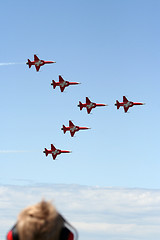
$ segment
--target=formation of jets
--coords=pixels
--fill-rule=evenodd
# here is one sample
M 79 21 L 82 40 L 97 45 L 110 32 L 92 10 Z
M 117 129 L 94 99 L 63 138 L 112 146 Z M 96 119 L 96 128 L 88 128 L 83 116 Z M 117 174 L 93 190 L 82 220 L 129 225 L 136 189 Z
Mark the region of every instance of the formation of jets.
M 144 103 L 136 102 L 129 101 L 124 95 L 123 97 L 123 102 L 119 102 L 117 99 L 115 105 L 116 106 L 118 110 L 121 106 L 124 107 L 124 111 L 126 114 L 129 108 L 134 106 L 135 105 L 144 105 Z M 65 88 L 71 85 L 77 85 L 81 83 L 77 82 L 72 82 L 66 81 L 61 77 L 63 76 L 59 75 L 59 82 L 54 82 L 56 81 L 52 80 L 51 84 L 53 87 L 54 90 L 58 85 L 60 88 L 61 92 L 63 92 Z M 81 111 L 84 107 L 85 108 L 87 109 L 87 113 L 90 114 L 91 110 L 94 108 L 102 106 L 109 106 L 106 104 L 102 104 L 91 102 L 89 98 L 87 96 L 86 99 L 86 103 L 81 103 L 81 100 L 77 106 L 80 108 Z M 91 128 L 85 127 L 81 127 L 74 125 L 72 121 L 70 119 L 69 121 L 69 125 L 67 128 L 64 124 L 61 129 L 62 131 L 63 129 L 64 135 L 68 130 L 70 133 L 71 137 L 73 137 L 75 133 L 76 132 L 80 130 L 87 130 Z M 35 66 L 37 73 L 42 65 L 47 64 L 55 63 L 55 61 L 47 61 L 41 60 L 36 56 L 38 55 L 34 55 L 34 61 L 30 61 L 28 58 L 28 62 L 25 64 L 29 65 L 29 67 L 30 69 L 32 65 L 36 65 Z M 47 157 L 49 153 L 50 154 L 51 154 L 54 160 L 56 159 L 57 155 L 61 154 L 62 153 L 71 153 L 71 151 L 65 150 L 56 149 L 54 145 L 52 143 L 51 145 L 51 149 L 49 150 L 45 148 L 43 152 L 44 152 Z

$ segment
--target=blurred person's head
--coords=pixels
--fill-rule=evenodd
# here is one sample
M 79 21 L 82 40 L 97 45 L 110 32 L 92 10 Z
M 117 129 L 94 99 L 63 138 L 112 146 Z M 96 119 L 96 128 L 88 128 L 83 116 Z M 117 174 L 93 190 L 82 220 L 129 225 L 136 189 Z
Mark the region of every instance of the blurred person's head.
M 23 209 L 18 216 L 18 218 L 17 222 L 13 228 L 8 232 L 7 236 L 7 240 L 73 240 L 77 238 L 77 234 L 75 229 L 68 223 L 50 202 L 45 201 L 41 201 L 41 202 Z

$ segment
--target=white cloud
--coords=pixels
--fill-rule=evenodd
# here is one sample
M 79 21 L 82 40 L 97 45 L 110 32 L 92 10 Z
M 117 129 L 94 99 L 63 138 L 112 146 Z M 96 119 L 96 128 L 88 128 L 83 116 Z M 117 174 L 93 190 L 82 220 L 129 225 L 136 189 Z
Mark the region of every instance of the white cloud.
M 110 188 L 88 187 L 87 186 L 58 184 L 48 185 L 40 184 L 42 185 L 20 186 L 0 186 L 0 239 L 3 240 L 8 229 L 16 220 L 16 218 L 20 210 L 28 205 L 38 202 L 43 198 L 48 200 L 52 200 L 58 209 L 68 220 L 72 222 L 79 232 L 79 239 L 88 240 L 86 239 L 99 240 L 103 239 L 118 240 L 124 239 L 131 240 L 135 239 L 142 240 L 152 240 L 150 239 L 158 240 L 160 237 L 160 190 L 136 189 Z

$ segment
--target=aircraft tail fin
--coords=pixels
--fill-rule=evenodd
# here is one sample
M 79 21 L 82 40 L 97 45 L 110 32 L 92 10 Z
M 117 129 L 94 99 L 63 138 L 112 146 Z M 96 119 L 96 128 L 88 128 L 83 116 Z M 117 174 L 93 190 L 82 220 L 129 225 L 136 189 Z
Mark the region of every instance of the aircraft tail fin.
M 45 148 L 44 152 L 47 157 L 48 155 L 48 150 Z
M 67 129 L 66 128 L 64 124 L 62 128 L 62 129 L 65 135 Z
M 83 108 L 83 104 L 79 101 L 79 103 L 78 108 L 79 106 L 81 111 Z
M 53 79 L 51 85 L 53 85 L 54 90 L 56 87 L 57 86 L 55 81 Z
M 118 110 L 120 108 L 120 104 L 118 100 L 116 100 L 116 102 L 115 107 L 116 105 Z
M 30 60 L 29 61 L 29 58 L 27 63 L 29 67 L 30 69 L 32 65 Z

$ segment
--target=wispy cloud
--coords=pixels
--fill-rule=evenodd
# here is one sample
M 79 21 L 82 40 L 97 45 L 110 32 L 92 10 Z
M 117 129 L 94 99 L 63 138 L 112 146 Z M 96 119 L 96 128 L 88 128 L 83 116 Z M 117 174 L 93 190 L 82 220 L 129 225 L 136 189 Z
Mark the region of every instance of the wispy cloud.
M 153 240 L 153 238 L 157 240 L 160 238 L 160 190 L 138 189 L 109 188 L 91 187 L 76 185 L 55 184 L 51 185 L 43 184 L 38 185 L 22 186 L 0 186 L 0 239 L 4 239 L 5 234 L 8 228 L 16 221 L 16 217 L 21 209 L 29 205 L 37 202 L 44 198 L 48 200 L 53 200 L 53 202 L 61 213 L 78 229 L 80 235 L 79 239 L 88 240 L 99 240 L 104 239 L 117 240 L 136 240 L 134 239 L 143 240 Z

